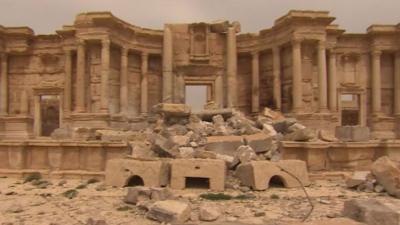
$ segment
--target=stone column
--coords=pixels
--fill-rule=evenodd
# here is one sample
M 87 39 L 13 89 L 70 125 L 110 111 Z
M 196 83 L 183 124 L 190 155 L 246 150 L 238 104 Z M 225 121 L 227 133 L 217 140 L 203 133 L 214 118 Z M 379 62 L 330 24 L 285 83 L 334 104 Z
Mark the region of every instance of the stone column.
M 223 96 L 224 91 L 223 78 L 222 74 L 217 74 L 215 81 L 215 101 L 218 108 L 223 108 L 224 103 L 223 102 L 224 94 Z
M 121 50 L 121 66 L 120 85 L 120 113 L 124 114 L 126 115 L 128 111 L 128 57 L 129 51 L 127 48 L 123 47 Z
M 25 91 L 24 89 L 21 93 L 20 111 L 20 114 L 24 116 L 27 116 L 29 113 L 29 99 L 27 93 L 26 89 Z
M 372 77 L 371 81 L 372 81 L 371 85 L 372 91 L 371 95 L 372 97 L 372 113 L 376 115 L 376 114 L 380 114 L 381 110 L 381 60 L 380 62 L 381 54 L 382 52 L 378 50 L 374 50 L 372 53 Z
M 69 50 L 65 50 L 65 61 L 64 70 L 65 74 L 64 81 L 64 106 L 65 108 L 64 109 L 67 115 L 69 115 L 71 111 L 72 95 L 72 83 L 71 85 L 72 79 L 72 51 L 68 49 Z
M 280 48 L 278 47 L 274 47 L 273 50 L 273 94 L 276 110 L 280 111 L 281 109 L 281 77 L 280 79 L 281 74 L 280 55 Z
M 227 85 L 227 106 L 230 107 L 235 107 L 237 104 L 237 91 L 238 93 L 237 86 L 237 58 L 236 37 L 236 29 L 233 27 L 229 27 L 227 33 L 227 48 L 226 63 Z
M 148 53 L 144 52 L 142 52 L 141 59 L 142 64 L 141 65 L 141 114 L 142 114 L 146 115 L 148 112 Z
M 100 99 L 101 111 L 107 113 L 109 110 L 109 83 L 110 63 L 110 40 L 106 39 L 103 39 L 102 41 L 101 62 L 101 66 L 102 70 L 101 75 L 101 95 Z
M 7 115 L 8 115 L 8 55 L 5 53 L 4 52 L 1 56 L 1 71 L 0 90 L 0 115 L 4 116 Z
M 319 100 L 319 111 L 322 112 L 327 111 L 327 78 L 326 57 L 326 49 L 325 42 L 323 41 L 319 41 L 318 44 L 318 80 Z
M 258 52 L 254 52 L 253 54 L 252 52 L 252 113 L 256 113 L 259 112 L 259 54 Z
M 40 106 L 41 96 L 39 95 L 35 95 L 34 98 L 34 133 L 35 137 L 41 136 L 41 131 L 42 133 L 41 126 L 41 104 Z
M 396 116 L 400 116 L 400 51 L 397 51 L 395 54 L 395 65 L 394 84 L 394 113 Z
M 299 112 L 301 111 L 303 106 L 302 101 L 303 101 L 302 86 L 302 66 L 301 45 L 301 41 L 297 39 L 293 39 L 295 40 L 292 40 L 292 77 L 293 75 L 292 82 L 292 86 L 293 112 Z
M 80 40 L 78 44 L 77 55 L 77 70 L 76 89 L 76 93 L 75 95 L 76 101 L 75 111 L 79 113 L 81 112 L 85 112 L 85 103 L 86 89 L 85 85 L 86 67 L 85 69 L 86 63 L 86 58 L 85 53 L 86 49 L 85 48 L 85 44 L 84 40 Z
M 169 27 L 166 26 L 164 30 L 163 45 L 163 58 L 162 56 L 163 63 L 162 61 L 163 67 L 163 102 L 171 103 L 172 101 L 172 95 L 173 70 L 173 42 L 172 33 Z
M 337 110 L 337 72 L 336 58 L 337 56 L 335 51 L 334 50 L 330 50 L 329 53 L 329 83 L 328 81 L 329 87 L 329 108 L 331 111 L 332 112 L 336 112 Z

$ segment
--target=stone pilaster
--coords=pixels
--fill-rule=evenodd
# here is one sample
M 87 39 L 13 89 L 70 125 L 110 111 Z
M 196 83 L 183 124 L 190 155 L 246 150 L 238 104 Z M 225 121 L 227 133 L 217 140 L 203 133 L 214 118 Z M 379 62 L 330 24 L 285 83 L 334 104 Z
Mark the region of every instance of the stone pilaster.
M 319 111 L 322 112 L 327 111 L 327 78 L 326 57 L 326 50 L 325 41 L 319 41 L 318 44 L 318 85 L 319 99 L 318 97 L 319 103 Z
M 397 51 L 395 54 L 395 63 L 394 82 L 394 113 L 395 115 L 400 117 L 400 51 Z
M 68 49 L 66 50 L 65 51 L 65 55 L 64 74 L 65 72 L 64 81 L 64 109 L 66 114 L 69 115 L 71 111 L 72 97 L 72 50 Z
M 100 99 L 101 111 L 107 113 L 109 110 L 109 83 L 110 63 L 110 40 L 106 39 L 102 40 L 101 61 L 101 69 L 102 67 L 101 76 L 101 91 L 100 95 L 101 95 Z
M 85 85 L 86 67 L 85 69 L 86 63 L 86 51 L 85 44 L 84 40 L 80 40 L 78 44 L 77 53 L 77 70 L 76 89 L 75 99 L 76 98 L 75 104 L 76 102 L 75 111 L 78 113 L 85 112 L 85 105 L 86 89 Z
M 121 62 L 120 89 L 120 113 L 125 114 L 127 113 L 128 109 L 128 57 L 129 51 L 128 49 L 123 47 L 121 50 Z
M 380 114 L 381 112 L 381 60 L 381 56 L 382 52 L 378 50 L 373 50 L 371 54 L 372 54 L 372 71 L 371 88 L 372 94 L 371 92 L 372 100 L 372 113 L 376 115 Z
M 336 66 L 337 60 L 337 54 L 334 50 L 330 50 L 329 53 L 329 82 L 328 80 L 329 88 L 329 108 L 331 112 L 336 112 L 337 110 L 337 64 Z
M 8 115 L 8 56 L 6 53 L 2 53 L 4 54 L 1 54 L 1 69 L 0 88 L 0 115 L 4 116 L 7 115 Z
M 163 67 L 163 102 L 171 103 L 173 101 L 172 97 L 173 95 L 173 91 L 172 87 L 173 83 L 173 40 L 172 33 L 169 27 L 166 26 L 164 30 L 163 43 L 163 58 L 162 56 L 163 63 L 162 61 Z
M 252 98 L 252 113 L 256 113 L 259 112 L 259 53 L 257 52 L 253 52 L 252 55 Z
M 141 57 L 141 101 L 141 114 L 146 115 L 148 112 L 148 61 L 149 57 L 147 52 L 142 52 Z
M 224 89 L 223 78 L 222 74 L 217 74 L 215 81 L 215 101 L 218 108 L 222 108 L 224 105 L 223 101 L 224 97 Z
M 42 129 L 41 124 L 42 121 L 41 116 L 41 105 L 40 107 L 41 96 L 39 95 L 35 95 L 34 98 L 34 133 L 35 137 L 41 136 Z
M 297 39 L 293 39 L 292 42 L 292 77 L 293 75 L 292 82 L 292 91 L 293 107 L 292 111 L 296 113 L 301 111 L 303 106 L 302 81 L 302 66 L 301 45 L 301 41 Z
M 27 116 L 29 113 L 29 99 L 27 93 L 26 89 L 25 91 L 24 89 L 21 93 L 20 111 L 20 114 L 24 116 Z
M 238 93 L 237 86 L 237 58 L 236 37 L 236 31 L 235 27 L 229 27 L 227 33 L 227 48 L 226 63 L 227 85 L 227 106 L 230 107 L 235 107 L 237 104 L 237 91 Z
M 280 48 L 278 47 L 274 47 L 273 50 L 273 96 L 276 109 L 276 110 L 280 111 L 281 109 L 281 77 L 280 79 L 281 74 L 281 70 L 280 53 Z

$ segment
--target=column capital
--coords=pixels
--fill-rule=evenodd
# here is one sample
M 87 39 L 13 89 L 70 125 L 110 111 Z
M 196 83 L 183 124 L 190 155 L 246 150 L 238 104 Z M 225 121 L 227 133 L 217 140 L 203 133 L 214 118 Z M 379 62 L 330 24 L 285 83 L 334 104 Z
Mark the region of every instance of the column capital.
M 124 56 L 128 56 L 129 52 L 129 48 L 125 47 L 121 47 L 121 55 Z
M 275 54 L 280 53 L 281 47 L 279 46 L 275 46 L 273 47 L 272 48 L 273 54 Z
M 105 39 L 101 39 L 101 44 L 102 42 L 103 47 L 106 46 L 110 46 L 111 43 L 110 39 L 106 38 Z
M 291 44 L 294 45 L 300 45 L 302 43 L 303 39 L 302 38 L 298 38 L 296 37 L 291 39 Z
M 86 41 L 83 39 L 78 39 L 77 42 L 78 46 L 84 47 L 86 45 Z
M 319 40 L 318 43 L 318 48 L 321 49 L 326 49 L 326 41 L 324 40 Z
M 378 49 L 375 49 L 371 50 L 371 55 L 374 56 L 378 57 L 382 55 L 382 50 Z
M 252 57 L 258 57 L 259 55 L 259 51 L 252 51 L 251 53 Z

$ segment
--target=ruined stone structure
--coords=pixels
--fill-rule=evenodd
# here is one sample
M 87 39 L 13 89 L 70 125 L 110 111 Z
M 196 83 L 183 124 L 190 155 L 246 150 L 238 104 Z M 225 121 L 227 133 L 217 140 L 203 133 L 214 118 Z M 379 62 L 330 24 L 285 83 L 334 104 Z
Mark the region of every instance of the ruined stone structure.
M 93 127 L 98 128 L 128 126 L 144 120 L 152 106 L 161 102 L 185 103 L 185 85 L 202 85 L 207 87 L 207 101 L 214 101 L 218 107 L 233 107 L 248 113 L 257 113 L 264 107 L 274 108 L 295 117 L 310 127 L 321 127 L 333 129 L 337 125 L 357 125 L 369 126 L 376 137 L 394 138 L 399 123 L 400 107 L 400 25 L 371 25 L 365 34 L 350 34 L 331 22 L 335 19 L 326 12 L 314 11 L 291 11 L 286 15 L 276 20 L 273 27 L 253 34 L 240 34 L 240 23 L 223 21 L 211 23 L 166 24 L 163 30 L 154 30 L 138 27 L 125 22 L 106 12 L 83 13 L 78 15 L 73 25 L 64 27 L 52 35 L 36 35 L 29 27 L 0 27 L 1 78 L 0 83 L 0 129 L 5 139 L 47 136 L 57 127 Z

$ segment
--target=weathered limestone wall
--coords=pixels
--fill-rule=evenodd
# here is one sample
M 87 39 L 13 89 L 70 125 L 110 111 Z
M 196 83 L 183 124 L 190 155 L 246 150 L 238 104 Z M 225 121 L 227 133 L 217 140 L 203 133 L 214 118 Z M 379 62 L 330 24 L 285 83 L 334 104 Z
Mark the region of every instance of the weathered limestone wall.
M 109 112 L 112 114 L 116 114 L 120 112 L 120 88 L 121 66 L 121 52 L 119 48 L 111 48 L 110 59 L 110 65 L 109 86 Z
M 140 114 L 140 81 L 141 75 L 140 73 L 141 59 L 139 54 L 130 53 L 132 54 L 129 54 L 128 65 L 128 91 L 129 95 L 128 102 L 128 113 L 132 115 L 137 116 Z M 154 97 L 150 97 L 151 100 Z
M 252 65 L 251 67 L 252 60 L 250 55 L 244 55 L 238 57 L 238 72 L 237 76 L 238 84 L 240 84 L 236 87 L 238 88 L 237 95 L 238 100 L 237 105 L 238 109 L 246 113 L 250 113 L 251 111 L 251 98 L 252 94 L 251 90 L 252 80 L 248 78 L 251 77 L 252 69 Z
M 274 105 L 273 92 L 273 57 L 272 52 L 263 52 L 260 56 L 260 77 L 259 81 L 260 85 L 260 106 L 261 108 L 266 107 L 270 107 Z
M 282 68 L 281 73 L 282 73 L 281 77 L 282 101 L 282 112 L 285 113 L 291 112 L 292 108 L 293 101 L 292 90 L 292 60 L 291 51 L 292 51 L 290 47 L 287 47 L 283 48 L 281 53 L 282 57 L 281 56 L 282 62 L 281 60 Z
M 157 104 L 162 102 L 162 62 L 161 57 L 157 56 L 150 56 L 149 59 L 149 68 L 148 75 L 149 79 L 148 84 L 148 92 L 149 98 L 148 109 L 150 110 L 151 107 Z

